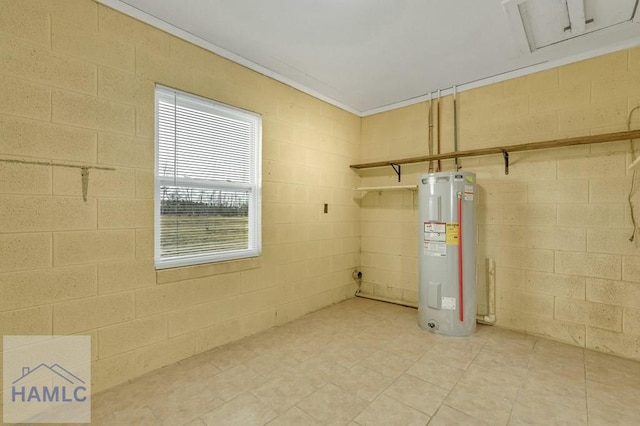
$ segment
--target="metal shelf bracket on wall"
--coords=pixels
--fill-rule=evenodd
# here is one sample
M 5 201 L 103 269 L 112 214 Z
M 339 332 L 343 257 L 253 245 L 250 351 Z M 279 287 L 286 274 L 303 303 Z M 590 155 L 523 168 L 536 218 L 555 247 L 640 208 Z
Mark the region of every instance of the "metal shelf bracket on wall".
M 505 175 L 508 175 L 509 173 L 509 154 L 507 150 L 503 149 L 502 152 L 502 153 L 504 160 L 505 171 Z
M 81 171 L 81 184 L 83 201 L 86 202 L 87 200 L 89 180 L 89 173 L 90 169 L 106 171 L 115 171 L 115 168 L 110 167 L 94 166 L 79 165 L 49 161 L 36 161 L 16 159 L 12 159 L 0 158 L 0 162 L 15 164 L 21 164 L 43 166 L 60 167 L 80 169 Z
M 398 182 L 401 182 L 401 165 L 399 164 L 394 163 L 390 163 L 390 165 L 393 169 L 398 177 Z

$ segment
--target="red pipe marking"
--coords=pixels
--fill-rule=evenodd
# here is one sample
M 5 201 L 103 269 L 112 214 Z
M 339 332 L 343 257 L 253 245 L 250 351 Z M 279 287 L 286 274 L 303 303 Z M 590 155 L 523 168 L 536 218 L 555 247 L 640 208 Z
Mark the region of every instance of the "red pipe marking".
M 463 285 L 463 261 L 462 238 L 462 195 L 458 193 L 458 210 L 457 208 L 459 226 L 458 231 L 458 254 L 459 282 L 459 311 L 460 321 L 463 322 L 464 320 L 464 308 Z

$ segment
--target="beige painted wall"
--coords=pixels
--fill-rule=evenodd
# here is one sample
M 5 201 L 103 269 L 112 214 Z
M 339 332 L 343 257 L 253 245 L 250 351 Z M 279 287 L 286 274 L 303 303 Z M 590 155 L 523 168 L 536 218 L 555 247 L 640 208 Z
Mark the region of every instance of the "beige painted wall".
M 361 119 L 89 0 L 2 0 L 0 10 L 0 158 L 113 167 L 115 171 L 90 171 L 87 202 L 83 201 L 79 169 L 0 162 L 0 334 L 91 334 L 93 346 L 93 391 L 98 391 L 194 354 L 287 321 L 352 296 L 356 288 L 350 273 L 360 264 L 359 207 L 351 196 L 351 188 L 359 184 L 360 177 L 347 166 L 359 160 Z M 260 113 L 263 118 L 263 255 L 256 259 L 155 272 L 153 264 L 153 240 L 154 86 L 156 82 Z M 329 203 L 329 214 L 323 214 L 323 203 Z
M 351 296 L 355 290 L 350 271 L 361 264 L 366 292 L 412 301 L 416 301 L 416 200 L 410 191 L 369 193 L 360 198 L 350 190 L 355 186 L 397 184 L 390 168 L 353 172 L 348 164 L 426 154 L 427 107 L 424 103 L 361 119 L 88 0 L 2 0 L 0 12 L 0 158 L 111 166 L 115 171 L 90 171 L 88 202 L 82 201 L 80 172 L 76 169 L 0 162 L 0 334 L 92 334 L 94 392 L 191 355 L 284 322 Z M 505 177 L 499 156 L 462 160 L 463 168 L 479 173 L 479 264 L 489 257 L 497 264 L 498 325 L 640 360 L 640 250 L 627 241 L 631 229 L 626 197 L 632 179 L 625 169 L 630 159 L 628 142 L 512 155 L 511 175 Z M 263 255 L 258 259 L 156 272 L 153 267 L 153 82 L 188 91 L 260 113 L 264 120 Z M 628 110 L 640 102 L 640 49 L 635 49 L 460 93 L 460 150 L 625 129 Z M 442 152 L 452 151 L 451 97 L 442 102 Z M 403 184 L 413 183 L 427 170 L 425 164 L 403 167 Z M 322 203 L 329 203 L 329 214 L 322 214 Z M 452 170 L 451 160 L 442 169 Z
M 511 154 L 510 174 L 506 177 L 501 155 L 460 160 L 464 170 L 478 174 L 478 289 L 484 294 L 486 258 L 496 263 L 497 325 L 548 337 L 572 344 L 640 360 L 640 245 L 628 241 L 632 228 L 627 201 L 633 175 L 626 169 L 631 160 L 630 143 L 626 141 L 596 145 Z M 459 93 L 459 149 L 464 150 L 626 130 L 628 112 L 640 102 L 640 48 L 636 48 Z M 417 301 L 416 263 L 418 242 L 416 201 L 408 190 L 389 192 L 369 192 L 361 198 L 362 268 L 364 275 L 363 292 L 413 302 Z M 427 155 L 428 103 L 422 103 L 362 119 L 362 162 Z M 452 100 L 451 95 L 442 100 L 442 152 L 453 151 Z M 391 168 L 362 170 L 362 186 L 374 186 L 399 184 Z M 419 176 L 429 171 L 426 164 L 403 167 L 402 184 L 416 184 Z M 639 110 L 634 116 L 632 128 L 640 128 Z M 451 160 L 442 163 L 442 170 L 454 170 Z M 485 299 L 479 295 L 479 310 L 485 310 Z M 632 198 L 640 210 L 640 198 L 637 194 Z

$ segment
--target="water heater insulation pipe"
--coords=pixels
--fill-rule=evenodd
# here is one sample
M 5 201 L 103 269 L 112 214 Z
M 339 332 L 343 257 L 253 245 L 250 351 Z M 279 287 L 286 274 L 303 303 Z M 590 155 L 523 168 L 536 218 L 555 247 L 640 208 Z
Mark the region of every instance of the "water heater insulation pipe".
M 459 318 L 462 323 L 464 320 L 464 299 L 463 276 L 463 240 L 462 217 L 462 194 L 458 191 L 457 198 L 457 206 L 458 228 L 458 258 L 459 280 Z

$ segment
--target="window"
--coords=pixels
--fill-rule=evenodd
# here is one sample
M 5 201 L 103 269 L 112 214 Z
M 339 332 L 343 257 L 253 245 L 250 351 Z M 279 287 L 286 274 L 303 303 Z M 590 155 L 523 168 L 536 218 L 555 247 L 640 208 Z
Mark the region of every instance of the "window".
M 155 264 L 158 269 L 258 256 L 261 248 L 260 227 L 261 194 L 260 177 L 261 118 L 256 114 L 162 86 L 156 86 L 155 242 Z

